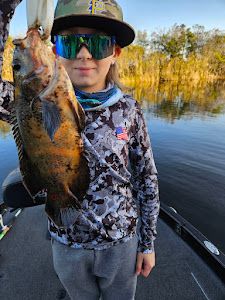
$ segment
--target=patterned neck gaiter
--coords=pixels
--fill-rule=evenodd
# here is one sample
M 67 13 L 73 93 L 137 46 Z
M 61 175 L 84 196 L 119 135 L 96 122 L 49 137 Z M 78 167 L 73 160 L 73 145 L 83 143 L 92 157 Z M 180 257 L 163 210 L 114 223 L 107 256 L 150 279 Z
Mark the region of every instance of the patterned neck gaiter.
M 109 105 L 105 105 L 107 101 L 108 102 L 110 103 L 112 102 L 108 100 L 114 99 L 116 97 L 117 98 L 121 97 L 121 90 L 115 85 L 109 84 L 107 88 L 104 90 L 94 93 L 87 93 L 76 88 L 74 88 L 77 99 L 85 111 L 86 110 L 93 110 L 98 107 L 105 107 Z

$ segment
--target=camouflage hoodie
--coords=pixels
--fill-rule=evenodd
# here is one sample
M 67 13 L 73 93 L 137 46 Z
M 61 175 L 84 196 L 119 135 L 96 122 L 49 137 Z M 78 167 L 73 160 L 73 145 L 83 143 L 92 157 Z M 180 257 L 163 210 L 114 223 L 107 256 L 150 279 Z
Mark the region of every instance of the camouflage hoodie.
M 150 140 L 142 111 L 138 103 L 130 95 L 124 95 L 119 89 L 115 99 L 108 99 L 107 105 L 100 106 L 90 110 L 85 111 L 86 117 L 86 127 L 83 133 L 84 147 L 90 170 L 91 182 L 82 205 L 82 212 L 75 217 L 74 224 L 66 229 L 58 228 L 48 217 L 48 228 L 52 237 L 62 243 L 74 248 L 92 249 L 101 250 L 127 241 L 137 234 L 139 239 L 138 252 L 151 253 L 154 249 L 154 241 L 157 235 L 156 226 L 160 207 L 158 186 L 157 171 L 154 161 Z M 10 115 L 7 98 L 3 96 L 2 108 L 0 104 L 1 118 L 7 120 Z
M 108 105 L 100 106 L 93 109 L 88 109 L 85 111 L 86 117 L 86 127 L 83 134 L 84 147 L 90 170 L 91 182 L 88 189 L 82 204 L 82 212 L 75 217 L 74 224 L 66 229 L 59 228 L 48 218 L 48 227 L 52 237 L 62 243 L 74 248 L 93 249 L 98 250 L 105 249 L 121 242 L 126 242 L 137 233 L 139 240 L 138 252 L 151 253 L 154 249 L 154 240 L 157 234 L 156 229 L 156 225 L 160 207 L 158 185 L 157 172 L 153 157 L 150 141 L 142 111 L 138 103 L 130 95 L 125 95 L 118 89 L 117 98 L 107 100 Z M 140 226 L 136 226 L 140 218 Z

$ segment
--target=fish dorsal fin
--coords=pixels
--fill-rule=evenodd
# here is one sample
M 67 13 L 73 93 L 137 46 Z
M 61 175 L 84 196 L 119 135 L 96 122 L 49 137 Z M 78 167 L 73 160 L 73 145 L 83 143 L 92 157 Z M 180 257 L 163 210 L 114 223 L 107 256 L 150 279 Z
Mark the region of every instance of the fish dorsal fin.
M 13 135 L 18 151 L 18 156 L 20 161 L 22 161 L 23 157 L 24 151 L 23 143 L 17 120 L 15 111 L 13 109 L 11 113 L 10 123 L 12 127 L 12 131 Z

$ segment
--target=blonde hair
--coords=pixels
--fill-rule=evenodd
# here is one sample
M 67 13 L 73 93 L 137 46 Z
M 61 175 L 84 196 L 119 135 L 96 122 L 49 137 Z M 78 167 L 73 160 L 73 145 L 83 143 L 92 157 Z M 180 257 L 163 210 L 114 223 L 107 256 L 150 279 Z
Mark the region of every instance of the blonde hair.
M 115 63 L 111 65 L 107 75 L 106 78 L 106 84 L 110 83 L 114 83 L 116 85 L 121 89 L 124 89 L 124 85 L 121 82 L 119 77 L 119 73 L 117 65 L 117 62 L 115 62 Z

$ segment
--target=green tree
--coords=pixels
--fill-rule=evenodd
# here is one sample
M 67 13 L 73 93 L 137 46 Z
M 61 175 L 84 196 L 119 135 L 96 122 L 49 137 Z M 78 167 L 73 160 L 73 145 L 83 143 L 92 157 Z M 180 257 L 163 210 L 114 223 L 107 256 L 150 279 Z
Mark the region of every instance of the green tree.
M 171 58 L 180 57 L 186 57 L 191 53 L 195 51 L 197 47 L 197 38 L 190 28 L 188 28 L 183 24 L 179 25 L 175 24 L 173 27 L 166 32 L 162 33 L 153 33 L 151 42 L 153 51 L 154 50 L 159 51 L 166 54 L 167 55 Z

